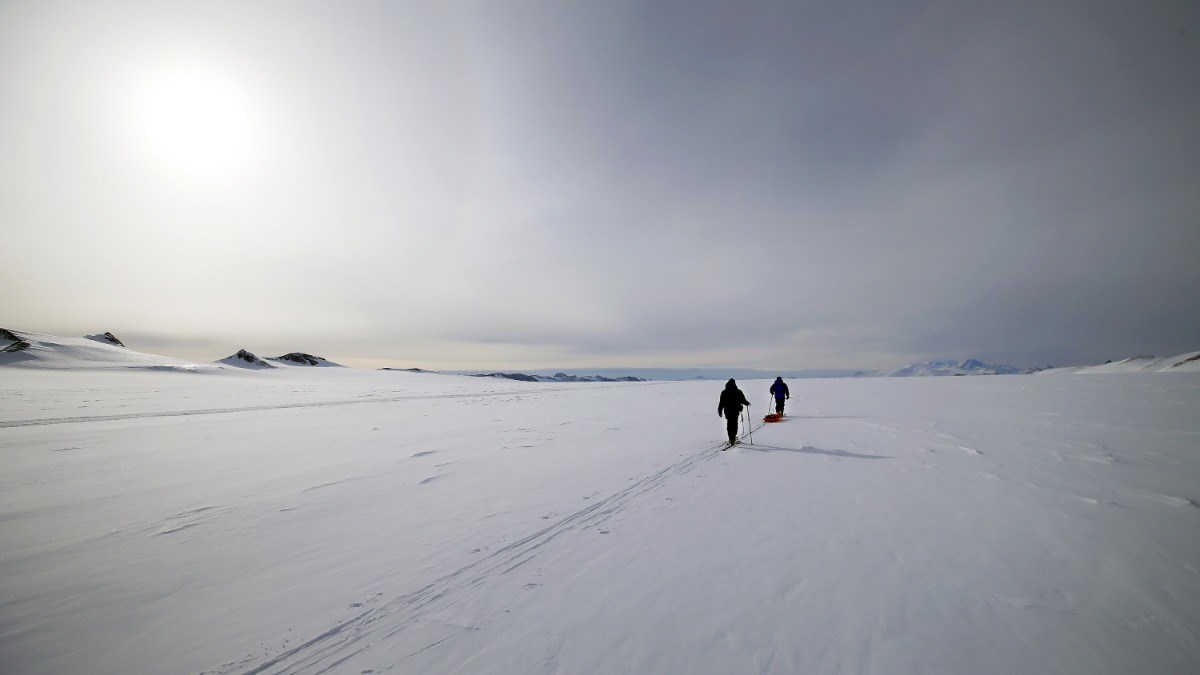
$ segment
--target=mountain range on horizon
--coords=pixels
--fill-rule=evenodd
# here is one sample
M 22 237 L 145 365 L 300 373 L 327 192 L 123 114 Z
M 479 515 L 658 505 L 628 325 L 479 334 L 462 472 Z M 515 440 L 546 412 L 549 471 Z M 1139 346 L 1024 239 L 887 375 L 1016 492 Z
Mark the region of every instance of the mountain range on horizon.
M 1006 365 L 995 365 L 987 364 L 977 359 L 971 358 L 962 361 L 946 360 L 936 360 L 920 363 L 910 364 L 895 370 L 877 372 L 875 376 L 898 377 L 931 376 L 997 375 L 1025 374 L 1028 370 Z
M 647 369 L 588 369 L 589 375 L 571 375 L 562 370 L 533 370 L 528 373 L 487 371 L 445 371 L 444 374 L 492 377 L 534 382 L 599 382 L 741 378 L 746 379 L 769 379 L 778 376 L 796 379 L 816 377 L 923 377 L 1062 373 L 1191 372 L 1200 371 L 1200 350 L 1166 358 L 1138 356 L 1097 365 L 1054 368 L 1021 369 L 1013 366 L 988 364 L 975 358 L 960 360 L 936 360 L 911 364 L 893 370 L 873 371 L 823 370 L 797 371 L 771 371 L 747 369 Z M 298 351 L 264 359 L 245 349 L 208 364 L 195 363 L 181 359 L 145 353 L 131 349 L 110 331 L 77 338 L 61 337 L 0 328 L 0 365 L 53 368 L 60 369 L 134 367 L 195 371 L 208 368 L 236 368 L 248 370 L 262 370 L 280 367 L 347 367 L 321 357 Z M 382 370 L 405 370 L 413 372 L 441 372 L 418 369 L 383 368 Z
M 481 373 L 470 375 L 474 377 L 489 377 L 534 382 L 641 382 L 649 380 L 633 376 L 608 377 L 600 375 L 569 375 L 560 371 L 552 375 L 531 375 L 520 373 L 496 373 Z
M 263 359 L 244 349 L 240 349 L 237 353 L 215 362 L 215 363 L 242 368 L 255 369 L 274 368 L 278 366 L 267 361 L 272 361 L 278 364 L 320 367 L 346 367 L 321 357 L 302 352 L 292 352 L 280 356 Z

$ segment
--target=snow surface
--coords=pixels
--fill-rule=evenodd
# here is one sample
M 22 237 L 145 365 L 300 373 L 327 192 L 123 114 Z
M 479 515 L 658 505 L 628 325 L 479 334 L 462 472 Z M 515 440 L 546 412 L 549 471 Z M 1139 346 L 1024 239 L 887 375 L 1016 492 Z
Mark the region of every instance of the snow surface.
M 1045 375 L 1008 377 L 794 380 L 786 421 L 753 427 L 753 443 L 722 452 L 723 421 L 714 416 L 722 382 L 550 384 L 408 372 L 312 368 L 166 370 L 0 367 L 0 663 L 4 673 L 1052 673 L 1191 672 L 1200 660 L 1200 380 L 1196 374 Z M 740 381 L 760 418 L 768 401 L 766 381 Z

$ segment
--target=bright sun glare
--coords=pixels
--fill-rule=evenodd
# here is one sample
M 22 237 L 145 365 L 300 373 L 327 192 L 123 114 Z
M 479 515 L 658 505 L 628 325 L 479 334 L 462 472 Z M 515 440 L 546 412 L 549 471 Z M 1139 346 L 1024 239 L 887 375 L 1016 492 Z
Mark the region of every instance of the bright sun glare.
M 139 106 L 141 132 L 161 157 L 180 168 L 203 171 L 226 168 L 246 156 L 250 139 L 250 125 L 246 107 L 235 86 L 216 74 L 198 70 L 185 70 L 160 75 L 145 87 Z

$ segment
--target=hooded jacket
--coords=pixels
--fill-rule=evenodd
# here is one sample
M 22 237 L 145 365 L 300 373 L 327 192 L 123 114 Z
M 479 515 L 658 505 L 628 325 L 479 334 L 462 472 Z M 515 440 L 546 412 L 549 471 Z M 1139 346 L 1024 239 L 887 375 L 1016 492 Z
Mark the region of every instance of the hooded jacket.
M 783 382 L 781 377 L 777 377 L 776 381 L 770 386 L 770 392 L 774 395 L 776 399 L 783 399 L 786 397 L 790 398 L 790 393 L 787 384 Z
M 742 391 L 737 388 L 735 381 L 731 378 L 727 383 L 725 389 L 721 392 L 720 401 L 718 407 L 718 415 L 723 415 L 728 419 L 735 419 L 740 413 L 743 405 L 749 407 L 750 403 L 746 399 Z

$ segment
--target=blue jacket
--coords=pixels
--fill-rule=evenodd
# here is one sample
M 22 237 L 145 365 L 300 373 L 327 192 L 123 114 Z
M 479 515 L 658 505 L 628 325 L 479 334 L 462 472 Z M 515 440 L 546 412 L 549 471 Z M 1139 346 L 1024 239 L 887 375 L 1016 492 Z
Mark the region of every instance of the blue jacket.
M 790 398 L 790 393 L 787 384 L 782 381 L 782 378 L 777 378 L 775 382 L 771 386 L 769 391 L 778 399 Z

